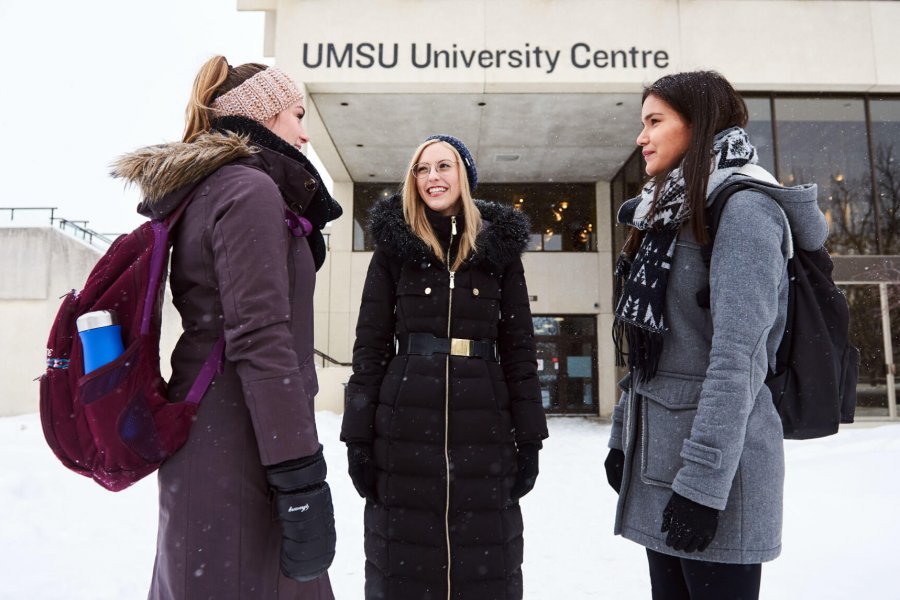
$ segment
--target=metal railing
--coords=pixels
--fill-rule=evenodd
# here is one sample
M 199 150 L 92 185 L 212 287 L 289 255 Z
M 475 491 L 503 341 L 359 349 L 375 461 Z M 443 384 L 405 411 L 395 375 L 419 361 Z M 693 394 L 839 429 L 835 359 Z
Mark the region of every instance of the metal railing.
M 54 218 L 54 214 L 58 207 L 0 207 L 0 211 L 9 211 L 9 220 L 12 221 L 15 219 L 15 211 L 50 211 L 50 223 L 52 224 Z
M 119 234 L 100 233 L 87 227 L 88 220 L 71 220 L 55 216 L 59 207 L 0 207 L 0 215 L 8 211 L 10 222 L 15 220 L 16 212 L 35 211 L 44 211 L 49 212 L 49 225 L 57 227 L 64 232 L 73 237 L 81 240 L 100 249 L 107 249 Z
M 313 353 L 323 359 L 323 366 L 326 361 L 332 364 L 340 366 L 352 366 L 352 363 L 346 362 L 341 362 L 315 348 Z

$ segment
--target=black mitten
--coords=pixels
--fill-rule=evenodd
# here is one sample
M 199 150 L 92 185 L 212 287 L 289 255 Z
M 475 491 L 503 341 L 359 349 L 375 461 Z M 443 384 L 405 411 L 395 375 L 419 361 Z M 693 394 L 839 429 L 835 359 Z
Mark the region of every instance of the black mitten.
M 663 512 L 663 518 L 661 532 L 668 532 L 665 543 L 676 550 L 690 553 L 694 551 L 703 552 L 714 538 L 717 530 L 719 510 L 702 505 L 673 492 L 672 496 Z
M 267 467 L 267 480 L 275 492 L 278 516 L 281 522 L 283 535 L 280 561 L 282 573 L 287 577 L 300 581 L 309 581 L 315 579 L 327 571 L 335 556 L 336 537 L 334 513 L 330 489 L 326 481 L 326 466 L 321 448 L 315 455 L 281 463 Z
M 517 472 L 515 481 L 511 491 L 511 499 L 515 502 L 532 490 L 539 472 L 538 463 L 538 458 L 540 447 L 537 443 L 523 443 L 518 446 L 517 453 Z
M 609 452 L 604 464 L 609 485 L 618 493 L 620 493 L 622 483 L 625 458 L 624 452 L 620 449 L 612 448 Z
M 354 487 L 361 497 L 374 502 L 375 496 L 376 470 L 373 453 L 372 444 L 355 442 L 347 444 L 348 464 L 348 471 Z

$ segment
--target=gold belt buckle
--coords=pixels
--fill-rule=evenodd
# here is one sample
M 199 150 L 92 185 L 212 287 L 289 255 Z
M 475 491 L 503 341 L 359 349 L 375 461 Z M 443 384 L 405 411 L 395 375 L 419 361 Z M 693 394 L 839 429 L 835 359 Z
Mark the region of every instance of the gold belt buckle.
M 456 338 L 451 338 L 450 351 L 450 355 L 461 356 L 471 356 L 473 351 L 473 340 Z

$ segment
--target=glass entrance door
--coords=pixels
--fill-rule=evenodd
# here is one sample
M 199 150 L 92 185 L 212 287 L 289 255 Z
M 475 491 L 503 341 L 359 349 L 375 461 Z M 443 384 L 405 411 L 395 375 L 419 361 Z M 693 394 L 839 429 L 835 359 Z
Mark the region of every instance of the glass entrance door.
M 597 414 L 597 363 L 596 318 L 592 315 L 583 316 L 579 315 L 551 316 L 535 315 L 533 319 L 535 332 L 536 350 L 543 405 L 547 413 L 566 414 Z

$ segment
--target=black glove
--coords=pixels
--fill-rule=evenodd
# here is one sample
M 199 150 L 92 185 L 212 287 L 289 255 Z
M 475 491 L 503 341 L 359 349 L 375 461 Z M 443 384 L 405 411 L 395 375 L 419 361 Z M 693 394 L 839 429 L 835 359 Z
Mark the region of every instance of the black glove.
M 620 493 L 622 483 L 625 458 L 624 452 L 620 449 L 612 448 L 609 452 L 604 464 L 609 485 L 618 493 Z
M 315 579 L 327 571 L 335 556 L 336 537 L 334 513 L 330 489 L 326 481 L 326 466 L 321 448 L 315 455 L 281 463 L 267 467 L 267 480 L 275 492 L 278 517 L 282 523 L 281 571 L 285 576 L 298 581 L 309 581 Z
M 347 445 L 348 467 L 349 475 L 356 490 L 360 496 L 373 502 L 376 497 L 376 470 L 372 445 L 367 443 L 354 442 Z
M 672 496 L 663 512 L 663 518 L 661 532 L 668 532 L 665 543 L 676 550 L 690 553 L 694 551 L 703 552 L 714 538 L 717 530 L 719 510 L 702 505 L 673 492 Z
M 511 491 L 511 500 L 515 502 L 532 490 L 539 472 L 538 463 L 538 457 L 540 445 L 536 443 L 523 443 L 518 446 L 517 453 L 517 472 L 515 481 Z

